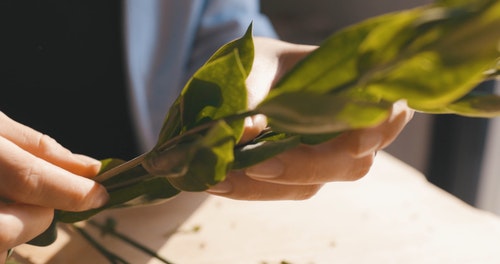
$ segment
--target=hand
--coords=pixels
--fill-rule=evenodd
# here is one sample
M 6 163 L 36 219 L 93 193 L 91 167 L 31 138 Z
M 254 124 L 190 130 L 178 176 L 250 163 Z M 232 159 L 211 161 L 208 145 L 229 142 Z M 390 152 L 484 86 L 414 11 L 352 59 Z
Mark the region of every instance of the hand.
M 403 101 L 394 104 L 387 120 L 376 127 L 346 132 L 330 141 L 317 145 L 302 145 L 249 168 L 231 172 L 226 180 L 208 190 L 209 193 L 236 199 L 251 200 L 298 200 L 310 198 L 327 182 L 337 181 L 356 180 L 364 176 L 370 169 L 377 151 L 382 149 L 393 141 L 413 116 L 413 111 L 407 107 Z M 265 96 L 274 83 L 288 70 L 307 54 L 317 47 L 312 46 L 292 44 L 276 40 L 261 38 L 255 38 L 255 62 L 247 82 L 249 93 L 249 103 L 251 107 L 256 106 Z M 246 120 L 245 131 L 242 142 L 250 140 L 260 133 L 267 125 L 265 117 L 257 115 Z
M 102 206 L 108 200 L 108 195 L 102 186 L 87 178 L 96 175 L 100 167 L 99 161 L 80 155 L 73 154 L 49 137 L 16 122 L 0 112 L 0 264 L 5 259 L 7 250 L 30 240 L 45 230 L 51 223 L 54 209 L 73 211 L 85 210 Z

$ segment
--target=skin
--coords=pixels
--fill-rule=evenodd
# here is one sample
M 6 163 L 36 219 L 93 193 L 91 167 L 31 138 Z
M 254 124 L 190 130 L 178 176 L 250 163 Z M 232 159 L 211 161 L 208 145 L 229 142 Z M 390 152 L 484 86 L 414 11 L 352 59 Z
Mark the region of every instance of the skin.
M 63 210 L 80 211 L 102 206 L 107 200 L 108 196 L 104 188 L 87 177 L 95 176 L 101 166 L 98 161 L 81 155 L 73 154 L 48 136 L 38 132 L 11 119 L 1 112 L 0 113 L 0 172 L 0 234 L 0 255 L 5 259 L 7 250 L 30 240 L 45 230 L 50 224 L 53 217 L 54 208 Z
M 99 161 L 82 155 L 74 154 L 49 137 L 17 122 L 0 112 L 0 194 L 0 262 L 6 258 L 7 250 L 30 240 L 45 230 L 52 220 L 54 209 L 73 211 L 81 211 L 102 206 L 109 199 L 104 187 L 89 179 L 97 174 L 100 166 Z M 325 183 L 335 181 L 357 180 L 368 172 L 373 162 L 376 151 L 382 149 L 392 142 L 414 114 L 403 102 L 395 103 L 388 119 L 377 127 L 347 132 L 332 140 L 316 146 L 302 145 L 255 166 L 239 171 L 234 171 L 229 174 L 227 180 L 209 189 L 209 193 L 235 199 L 252 200 L 281 200 L 286 199 L 297 200 L 306 199 L 314 195 Z M 262 38 L 255 38 L 256 55 L 253 69 L 247 81 L 249 97 L 249 104 L 252 108 L 261 101 L 275 82 L 290 68 L 316 47 L 292 44 L 280 41 Z M 265 116 L 255 116 L 246 120 L 242 142 L 248 141 L 260 133 L 267 126 Z
M 209 189 L 209 193 L 235 199 L 252 200 L 279 200 L 283 199 L 298 200 L 307 199 L 316 194 L 323 184 L 334 181 L 351 181 L 356 180 L 366 175 L 372 165 L 376 152 L 388 146 L 397 136 L 413 116 L 413 111 L 406 106 L 405 102 L 401 101 L 394 104 L 386 121 L 376 127 L 346 132 L 340 136 L 329 141 L 315 146 L 303 145 L 247 169 L 231 172 L 228 176 L 227 180 Z M 247 80 L 247 85 L 249 89 L 249 106 L 254 107 L 263 99 L 273 85 L 281 76 L 301 59 L 315 49 L 317 46 L 298 45 L 276 40 L 256 37 L 255 42 L 255 62 L 251 73 Z M 265 117 L 261 116 L 255 116 L 246 120 L 242 142 L 250 140 L 260 133 L 267 125 Z

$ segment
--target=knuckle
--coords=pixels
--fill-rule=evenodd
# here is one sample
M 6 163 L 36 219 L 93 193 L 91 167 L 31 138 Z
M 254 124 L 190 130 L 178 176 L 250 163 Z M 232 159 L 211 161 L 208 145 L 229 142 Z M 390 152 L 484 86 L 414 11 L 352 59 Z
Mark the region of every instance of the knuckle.
M 49 136 L 45 134 L 40 134 L 38 138 L 36 143 L 38 151 L 40 151 L 43 155 L 47 156 L 51 156 L 55 150 L 54 146 L 60 146 L 60 145 L 56 140 Z M 65 149 L 68 153 L 68 155 L 71 151 Z M 61 148 L 62 150 L 62 145 Z
M 17 201 L 21 202 L 30 203 L 30 201 L 35 200 L 39 197 L 41 188 L 40 183 L 40 174 L 39 167 L 35 161 L 29 163 L 18 169 L 16 173 L 15 182 L 11 186 L 8 191 L 10 195 Z

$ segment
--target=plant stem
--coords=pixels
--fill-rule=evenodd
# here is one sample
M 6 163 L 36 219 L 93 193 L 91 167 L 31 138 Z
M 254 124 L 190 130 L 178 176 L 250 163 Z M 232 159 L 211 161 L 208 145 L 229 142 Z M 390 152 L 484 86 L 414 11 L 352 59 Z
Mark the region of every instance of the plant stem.
M 128 262 L 114 253 L 108 250 L 98 242 L 87 232 L 82 228 L 75 225 L 72 226 L 76 229 L 77 233 L 78 232 L 97 250 L 105 257 L 109 260 L 110 263 L 115 264 L 129 264 Z
M 88 223 L 93 226 L 97 228 L 102 232 L 113 236 L 143 252 L 150 256 L 151 256 L 157 259 L 166 264 L 172 264 L 174 263 L 170 262 L 155 252 L 129 237 L 123 234 L 118 232 L 113 228 L 109 228 L 105 225 L 95 222 L 97 221 L 89 220 Z
M 220 120 L 214 120 L 194 127 L 177 136 L 173 137 L 159 146 L 155 147 L 158 152 L 161 152 L 185 138 L 185 137 L 196 134 L 211 127 Z M 243 119 L 243 118 L 257 114 L 259 114 L 259 112 L 252 110 L 247 111 L 227 116 L 223 118 L 224 121 L 229 122 L 235 121 L 239 119 Z
M 102 182 L 111 178 L 114 176 L 119 174 L 139 165 L 143 161 L 146 156 L 147 153 L 145 153 L 138 156 L 131 160 L 119 165 L 100 174 L 93 178 L 94 180 L 98 182 Z
M 130 160 L 108 170 L 100 174 L 93 178 L 96 182 L 102 182 L 107 180 L 115 176 L 133 168 L 139 166 L 143 162 L 146 157 L 148 153 L 144 153 Z M 211 127 L 216 121 L 215 119 L 214 121 L 203 124 L 195 127 L 177 136 L 172 138 L 161 145 L 156 147 L 157 151 L 161 152 L 171 146 L 180 141 L 186 137 L 200 132 Z M 223 119 L 227 122 L 230 122 L 247 117 L 253 115 L 258 114 L 258 112 L 253 110 L 243 112 L 228 116 Z M 135 179 L 131 182 L 134 183 L 143 180 L 143 178 L 139 179 Z

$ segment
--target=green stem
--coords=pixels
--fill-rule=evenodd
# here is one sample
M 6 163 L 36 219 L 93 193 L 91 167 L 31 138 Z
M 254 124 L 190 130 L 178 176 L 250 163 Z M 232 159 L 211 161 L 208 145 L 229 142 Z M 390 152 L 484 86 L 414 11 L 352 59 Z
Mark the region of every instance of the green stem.
M 123 234 L 118 232 L 113 228 L 107 228 L 107 226 L 100 224 L 95 221 L 89 219 L 88 223 L 93 226 L 97 228 L 102 232 L 111 235 L 132 246 L 145 253 L 146 254 L 155 258 L 166 264 L 172 264 L 174 263 L 170 262 L 155 252 L 129 237 Z
M 107 180 L 126 171 L 138 166 L 142 163 L 149 153 L 144 153 L 133 159 L 123 163 L 96 176 L 93 179 L 98 182 L 102 182 Z M 181 141 L 186 137 L 200 132 L 211 127 L 216 121 L 215 119 L 214 121 L 203 124 L 195 127 L 177 136 L 172 138 L 156 148 L 157 151 L 160 152 Z M 247 117 L 253 115 L 258 114 L 258 112 L 253 110 L 243 112 L 228 116 L 223 119 L 227 122 L 230 122 Z M 139 182 L 149 177 L 147 174 L 146 177 L 138 179 L 133 179 L 131 183 Z
M 209 128 L 219 121 L 220 120 L 214 120 L 197 126 L 192 128 L 177 136 L 173 137 L 156 148 L 157 152 L 161 152 L 173 145 L 183 140 L 185 137 L 196 134 L 200 132 Z M 226 122 L 230 122 L 245 118 L 246 117 L 254 115 L 259 114 L 259 112 L 252 110 L 248 110 L 250 111 L 247 111 L 231 115 L 228 116 L 223 118 Z
M 77 226 L 78 225 L 73 225 L 77 232 L 81 234 L 90 244 L 104 256 L 110 263 L 115 264 L 131 264 L 125 260 L 114 253 L 108 250 L 98 242 L 87 232 L 82 228 Z

